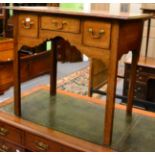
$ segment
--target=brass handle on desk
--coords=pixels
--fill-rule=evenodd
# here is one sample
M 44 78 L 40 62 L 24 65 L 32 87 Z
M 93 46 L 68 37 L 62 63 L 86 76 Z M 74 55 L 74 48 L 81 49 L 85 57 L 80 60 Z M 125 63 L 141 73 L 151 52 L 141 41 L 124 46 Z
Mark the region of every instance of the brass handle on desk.
M 34 23 L 35 22 L 30 21 L 26 21 L 26 18 L 23 22 L 22 20 L 22 23 L 25 29 L 31 29 L 31 28 Z
M 57 31 L 58 30 L 61 30 L 65 27 L 63 26 L 67 24 L 67 22 L 66 21 L 62 21 L 61 23 L 55 20 L 53 20 L 52 23 L 55 27 Z
M 42 151 L 46 151 L 48 149 L 48 145 L 43 143 L 44 142 L 35 142 L 36 146 L 36 148 Z
M 0 148 L 0 152 L 8 152 L 9 150 L 9 149 L 6 145 L 2 145 Z
M 6 136 L 8 134 L 8 130 L 4 128 L 1 127 L 0 130 L 0 135 L 2 136 Z
M 98 33 L 95 33 L 93 29 L 91 27 L 90 29 L 89 27 L 88 32 L 91 33 L 93 39 L 100 39 L 105 32 L 103 29 L 100 29 Z

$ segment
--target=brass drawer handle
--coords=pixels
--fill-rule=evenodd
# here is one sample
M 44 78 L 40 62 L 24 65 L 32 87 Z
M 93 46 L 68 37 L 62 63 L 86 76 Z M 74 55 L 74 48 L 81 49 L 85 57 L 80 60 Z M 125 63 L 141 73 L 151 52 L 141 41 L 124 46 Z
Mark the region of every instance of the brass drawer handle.
M 1 127 L 0 130 L 0 135 L 3 136 L 7 136 L 8 134 L 8 130 L 4 128 Z
M 3 152 L 8 152 L 9 150 L 9 149 L 6 145 L 2 145 L 0 148 L 0 151 Z
M 65 21 L 59 22 L 55 20 L 54 21 L 53 19 L 52 24 L 55 26 L 56 30 L 62 30 L 64 27 L 65 24 L 66 26 L 67 22 Z
M 31 29 L 32 25 L 34 25 L 34 24 L 33 20 L 32 22 L 30 18 L 24 18 L 26 19 L 22 21 L 22 24 L 25 29 Z
M 103 29 L 100 29 L 98 33 L 95 33 L 93 29 L 94 28 L 90 28 L 89 27 L 88 32 L 91 33 L 93 39 L 100 39 L 105 32 Z
M 41 150 L 42 151 L 46 151 L 47 150 L 49 146 L 48 145 L 43 143 L 44 142 L 35 142 L 36 145 L 35 145 L 37 149 Z

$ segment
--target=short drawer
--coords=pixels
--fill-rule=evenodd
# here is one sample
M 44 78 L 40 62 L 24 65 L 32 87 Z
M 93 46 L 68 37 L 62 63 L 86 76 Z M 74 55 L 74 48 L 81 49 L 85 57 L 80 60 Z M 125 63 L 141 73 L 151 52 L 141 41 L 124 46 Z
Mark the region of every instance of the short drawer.
M 147 90 L 147 86 L 145 84 L 137 82 L 135 86 L 134 93 L 134 97 L 140 99 L 146 100 Z M 124 90 L 124 95 L 126 95 L 127 97 L 129 84 L 128 80 L 124 82 L 127 82 L 125 84 L 126 86 Z
M 83 34 L 83 44 L 89 46 L 100 48 L 102 48 L 109 49 L 110 47 L 110 41 L 111 27 L 111 23 L 107 22 L 95 21 L 84 21 L 83 28 L 84 33 Z
M 0 152 L 24 152 L 24 149 L 18 146 L 4 140 L 0 139 Z
M 26 133 L 25 138 L 25 145 L 28 150 L 31 150 L 37 152 L 60 152 L 61 150 L 61 144 L 59 144 L 53 141 L 48 140 L 42 137 L 37 136 L 30 133 Z
M 41 29 L 49 30 L 58 31 L 66 32 L 75 33 L 79 33 L 80 31 L 80 20 L 78 19 L 70 18 L 52 17 L 46 16 L 42 16 L 41 19 Z
M 34 38 L 38 37 L 38 16 L 26 14 L 21 14 L 20 16 L 19 14 L 18 28 L 19 26 L 18 30 L 19 28 L 19 36 L 30 37 L 36 37 Z
M 1 138 L 12 141 L 13 143 L 22 144 L 22 142 L 24 134 L 22 131 L 16 128 L 1 122 L 0 123 L 0 138 Z

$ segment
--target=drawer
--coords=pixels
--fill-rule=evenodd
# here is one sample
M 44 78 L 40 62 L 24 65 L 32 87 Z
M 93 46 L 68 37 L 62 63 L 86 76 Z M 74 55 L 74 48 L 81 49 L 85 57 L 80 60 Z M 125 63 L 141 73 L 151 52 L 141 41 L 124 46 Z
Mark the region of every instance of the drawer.
M 80 20 L 72 18 L 68 18 L 62 17 L 64 18 L 58 17 L 52 17 L 46 16 L 42 16 L 41 19 L 41 29 L 49 30 L 58 31 L 66 32 L 75 33 L 79 33 L 80 31 Z
M 61 150 L 61 146 L 62 148 L 61 144 L 59 144 L 53 141 L 48 140 L 42 137 L 37 136 L 29 133 L 26 133 L 25 138 L 25 145 L 28 150 L 31 150 L 37 152 L 60 152 Z
M 136 72 L 138 73 L 142 73 L 153 74 L 155 75 L 155 68 L 152 68 L 145 66 L 146 67 L 142 66 L 137 66 Z M 131 66 L 131 64 L 127 64 L 125 65 L 125 69 L 127 73 L 128 74 L 129 74 Z
M 136 74 L 136 81 L 147 83 L 148 80 L 150 76 L 148 74 L 144 74 L 140 73 L 142 74 Z
M 0 123 L 0 138 L 1 138 L 12 141 L 13 142 L 18 144 L 22 144 L 23 137 L 24 133 L 20 130 L 16 128 L 1 122 Z
M 136 98 L 145 100 L 146 99 L 147 91 L 147 86 L 145 84 L 139 83 L 137 82 L 135 86 L 134 93 L 134 97 Z M 129 82 L 127 81 L 125 81 L 125 85 L 124 94 L 125 95 L 127 96 L 128 92 L 128 88 Z
M 4 52 L 2 51 L 9 50 L 13 50 L 14 46 L 14 44 L 13 39 L 7 39 L 3 41 L 0 41 L 0 52 Z M 0 54 L 1 54 L 2 53 L 0 53 Z
M 19 36 L 30 37 L 32 37 L 37 38 L 38 36 L 38 16 L 26 14 L 21 14 L 23 15 L 19 15 L 19 19 L 18 23 L 19 29 Z
M 83 36 L 83 44 L 89 46 L 93 46 L 93 47 L 109 49 L 110 45 L 110 41 L 111 27 L 111 23 L 107 22 L 95 21 L 84 21 L 83 30 L 84 31 Z
M 24 149 L 18 146 L 4 140 L 0 139 L 0 152 L 24 152 Z

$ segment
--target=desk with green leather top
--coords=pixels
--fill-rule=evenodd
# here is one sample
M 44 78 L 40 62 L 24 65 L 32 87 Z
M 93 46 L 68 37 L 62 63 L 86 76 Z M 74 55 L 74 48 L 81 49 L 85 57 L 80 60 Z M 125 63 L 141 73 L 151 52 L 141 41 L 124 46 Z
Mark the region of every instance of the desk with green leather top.
M 143 29 L 144 20 L 150 18 L 150 15 L 144 14 L 130 14 L 116 13 L 97 11 L 86 11 L 63 10 L 59 8 L 43 7 L 11 7 L 14 11 L 15 27 L 14 33 L 15 39 L 15 44 L 16 48 L 14 54 L 15 54 L 14 73 L 15 91 L 14 95 L 15 99 L 15 112 L 17 116 L 21 116 L 21 104 L 20 75 L 20 63 L 18 55 L 17 50 L 21 44 L 31 43 L 31 45 L 36 45 L 48 38 L 52 39 L 53 43 L 53 48 L 51 54 L 51 78 L 50 83 L 51 87 L 50 92 L 51 95 L 56 95 L 56 67 L 57 65 L 55 47 L 56 49 L 56 41 L 58 37 L 60 37 L 66 40 L 73 46 L 79 49 L 82 53 L 87 55 L 88 57 L 100 60 L 105 64 L 105 66 L 108 70 L 107 78 L 108 84 L 106 104 L 105 114 L 104 137 L 104 144 L 108 146 L 111 142 L 112 137 L 113 121 L 114 115 L 116 82 L 118 62 L 122 55 L 128 53 L 128 51 L 132 51 L 132 66 L 130 79 L 129 86 L 128 98 L 127 113 L 130 114 L 132 113 L 132 108 L 133 92 L 135 83 L 136 71 L 136 66 L 139 58 L 141 41 Z

